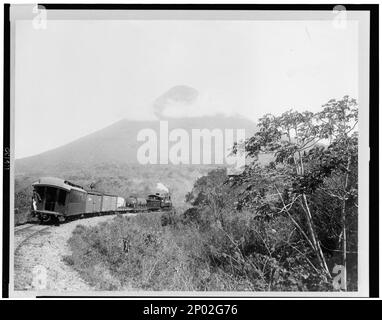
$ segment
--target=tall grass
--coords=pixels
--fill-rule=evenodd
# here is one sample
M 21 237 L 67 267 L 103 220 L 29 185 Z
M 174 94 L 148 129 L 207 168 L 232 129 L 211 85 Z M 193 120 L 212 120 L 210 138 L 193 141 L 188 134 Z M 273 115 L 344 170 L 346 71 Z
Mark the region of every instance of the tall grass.
M 102 290 L 201 291 L 252 291 L 275 290 L 313 290 L 318 287 L 310 284 L 321 282 L 305 263 L 295 274 L 289 271 L 299 267 L 299 261 L 289 261 L 290 267 L 285 266 L 286 258 L 281 256 L 287 254 L 288 249 L 283 240 L 291 236 L 289 233 L 273 235 L 271 224 L 261 229 L 257 227 L 250 214 L 226 214 L 222 222 L 211 220 L 208 213 L 199 214 L 198 219 L 186 215 L 164 216 L 153 213 L 146 213 L 133 217 L 116 216 L 112 221 L 93 227 L 77 226 L 68 242 L 73 253 L 64 260 L 79 271 L 83 278 L 97 289 Z M 279 221 L 285 225 L 287 221 Z

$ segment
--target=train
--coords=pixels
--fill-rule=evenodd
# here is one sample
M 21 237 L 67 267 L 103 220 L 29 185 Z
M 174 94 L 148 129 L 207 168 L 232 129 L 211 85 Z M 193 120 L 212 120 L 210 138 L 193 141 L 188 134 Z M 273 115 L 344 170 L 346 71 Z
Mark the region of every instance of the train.
M 158 193 L 149 195 L 145 198 L 130 197 L 126 199 L 117 195 L 103 193 L 92 190 L 87 190 L 82 187 L 71 182 L 63 179 L 52 177 L 44 177 L 33 183 L 32 216 L 38 218 L 42 223 L 52 221 L 58 224 L 67 220 L 78 217 L 87 217 L 97 215 L 128 212 L 147 212 L 168 210 L 172 210 L 172 203 L 170 194 L 162 194 Z

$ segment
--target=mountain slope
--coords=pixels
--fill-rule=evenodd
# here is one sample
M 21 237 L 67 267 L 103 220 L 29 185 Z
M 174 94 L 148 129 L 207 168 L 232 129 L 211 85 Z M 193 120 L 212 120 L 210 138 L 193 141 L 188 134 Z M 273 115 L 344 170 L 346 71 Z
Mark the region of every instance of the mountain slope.
M 138 148 L 145 142 L 137 141 L 137 134 L 143 129 L 151 129 L 156 132 L 158 139 L 158 146 L 160 136 L 159 121 L 132 121 L 124 119 L 110 126 L 65 145 L 38 155 L 16 160 L 16 173 L 25 173 L 38 171 L 42 168 L 48 169 L 60 165 L 68 164 L 84 166 L 105 163 L 138 164 L 137 157 Z M 176 128 L 181 128 L 187 131 L 191 140 L 191 135 L 192 129 L 207 129 L 211 130 L 217 128 L 222 130 L 227 129 L 245 129 L 247 137 L 255 131 L 255 124 L 248 120 L 237 117 L 212 116 L 210 117 L 171 119 L 166 120 L 168 123 L 169 131 Z

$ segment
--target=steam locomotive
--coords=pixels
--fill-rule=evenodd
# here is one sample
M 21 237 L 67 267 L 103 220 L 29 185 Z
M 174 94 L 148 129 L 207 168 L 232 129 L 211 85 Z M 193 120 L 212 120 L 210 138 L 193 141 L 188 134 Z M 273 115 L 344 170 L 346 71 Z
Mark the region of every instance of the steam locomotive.
M 70 218 L 109 214 L 117 212 L 142 212 L 172 210 L 172 202 L 169 194 L 153 194 L 148 196 L 147 199 L 132 197 L 125 199 L 116 195 L 102 193 L 94 191 L 85 190 L 83 187 L 62 179 L 50 177 L 44 177 L 33 183 L 32 216 L 36 217 L 42 222 L 53 221 L 57 223 L 62 222 Z
M 135 209 L 139 211 L 140 210 L 156 211 L 163 210 L 170 210 L 172 207 L 172 203 L 170 195 L 167 193 L 155 193 L 157 194 L 152 194 L 148 195 L 147 199 L 130 197 L 127 201 L 126 204 L 127 206 Z

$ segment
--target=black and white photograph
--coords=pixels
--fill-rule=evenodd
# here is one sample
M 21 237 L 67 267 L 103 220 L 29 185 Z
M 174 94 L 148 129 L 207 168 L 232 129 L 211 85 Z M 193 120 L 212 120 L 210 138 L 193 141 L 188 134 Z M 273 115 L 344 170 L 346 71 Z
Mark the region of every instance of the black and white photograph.
M 68 296 L 111 296 L 318 297 L 368 297 L 370 288 L 369 193 L 370 61 L 370 11 L 344 5 L 328 5 L 326 10 L 289 10 L 257 9 L 181 8 L 108 8 L 42 5 L 11 4 L 9 8 L 10 138 L 9 164 L 9 297 Z

